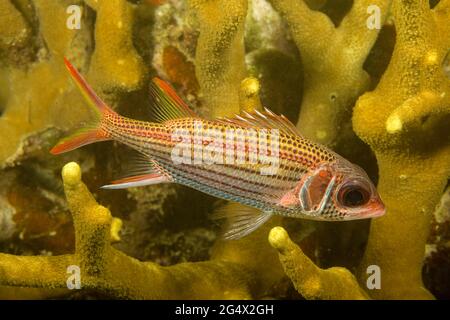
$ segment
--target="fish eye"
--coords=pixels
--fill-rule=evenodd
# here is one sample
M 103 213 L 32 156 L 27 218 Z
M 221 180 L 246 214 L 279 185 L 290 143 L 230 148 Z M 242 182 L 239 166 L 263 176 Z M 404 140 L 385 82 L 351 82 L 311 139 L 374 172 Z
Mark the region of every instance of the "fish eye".
M 369 201 L 369 192 L 361 187 L 359 186 L 352 186 L 354 187 L 349 187 L 342 190 L 341 189 L 340 196 L 340 200 L 341 204 L 347 207 L 356 207 L 361 206 L 365 204 Z

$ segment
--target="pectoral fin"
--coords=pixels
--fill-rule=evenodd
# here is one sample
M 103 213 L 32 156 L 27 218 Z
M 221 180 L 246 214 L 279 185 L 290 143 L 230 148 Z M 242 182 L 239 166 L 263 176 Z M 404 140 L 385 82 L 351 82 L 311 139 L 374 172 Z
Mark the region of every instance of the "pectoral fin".
M 227 240 L 236 240 L 248 235 L 257 229 L 272 217 L 272 213 L 263 212 L 257 209 L 241 205 L 229 204 L 221 208 L 214 213 L 211 218 L 215 220 L 223 219 L 227 220 L 225 229 L 222 237 Z

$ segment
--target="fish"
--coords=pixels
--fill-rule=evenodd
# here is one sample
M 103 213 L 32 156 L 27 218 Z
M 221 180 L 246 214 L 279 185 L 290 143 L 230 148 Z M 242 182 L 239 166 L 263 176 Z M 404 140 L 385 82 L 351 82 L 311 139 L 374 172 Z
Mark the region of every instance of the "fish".
M 177 183 L 219 198 L 242 204 L 239 209 L 215 212 L 214 219 L 228 219 L 228 228 L 222 236 L 226 239 L 239 239 L 251 233 L 265 223 L 274 215 L 323 221 L 340 221 L 380 217 L 385 213 L 385 208 L 376 188 L 363 169 L 345 159 L 330 149 L 302 136 L 294 125 L 285 117 L 274 113 L 266 108 L 262 111 L 244 112 L 234 117 L 227 117 L 210 120 L 198 116 L 182 99 L 168 83 L 158 78 L 152 79 L 150 87 L 150 95 L 153 100 L 152 113 L 154 121 L 150 122 L 131 119 L 118 114 L 99 97 L 73 65 L 65 58 L 65 64 L 71 76 L 95 114 L 94 119 L 70 136 L 62 139 L 49 151 L 56 155 L 96 142 L 114 140 L 126 145 L 135 151 L 138 159 L 129 175 L 102 187 L 106 189 L 118 189 L 165 183 Z

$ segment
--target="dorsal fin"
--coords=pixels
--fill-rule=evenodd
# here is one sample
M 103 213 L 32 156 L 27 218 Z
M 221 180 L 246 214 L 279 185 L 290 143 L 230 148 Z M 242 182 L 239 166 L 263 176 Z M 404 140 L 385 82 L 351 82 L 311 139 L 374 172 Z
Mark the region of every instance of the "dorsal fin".
M 177 94 L 173 88 L 166 82 L 158 78 L 153 78 L 150 89 L 150 93 L 154 101 L 154 105 L 152 110 L 152 114 L 155 121 L 164 122 L 170 120 L 179 118 L 194 117 L 198 117 L 189 107 Z
M 241 115 L 237 115 L 233 118 L 221 118 L 217 120 L 224 123 L 235 124 L 240 126 L 249 127 L 256 127 L 270 129 L 278 129 L 283 132 L 290 135 L 301 135 L 295 125 L 290 122 L 285 116 L 281 115 L 277 115 L 268 109 L 264 107 L 264 111 L 255 110 L 249 113 L 249 112 L 244 111 Z

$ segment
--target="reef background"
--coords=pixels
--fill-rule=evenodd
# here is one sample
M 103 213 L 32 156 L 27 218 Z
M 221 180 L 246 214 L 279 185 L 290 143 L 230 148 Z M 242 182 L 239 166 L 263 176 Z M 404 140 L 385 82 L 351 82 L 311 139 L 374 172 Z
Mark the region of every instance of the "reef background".
M 0 298 L 135 298 L 139 299 L 256 298 L 295 299 L 450 299 L 450 113 L 450 1 L 398 0 L 307 0 L 158 0 L 136 1 L 114 0 L 8 0 L 0 2 L 0 252 Z M 225 242 L 219 239 L 220 227 L 207 218 L 223 202 L 179 185 L 163 185 L 116 191 L 99 190 L 125 168 L 127 148 L 112 142 L 98 143 L 55 158 L 47 152 L 57 140 L 90 118 L 88 107 L 64 68 L 63 57 L 68 57 L 106 101 L 121 114 L 150 121 L 149 80 L 156 75 L 170 82 L 198 113 L 206 117 L 231 116 L 242 111 L 264 106 L 291 119 L 305 136 L 327 145 L 368 171 L 387 206 L 387 215 L 376 220 L 334 223 L 275 218 L 258 231 L 242 240 Z M 83 290 L 67 290 L 67 266 L 80 265 Z M 379 265 L 381 272 L 381 289 L 369 290 L 366 285 L 368 265 Z M 81 29 L 66 28 L 69 5 L 79 5 L 82 9 Z M 381 30 L 367 28 L 369 5 L 380 7 Z

